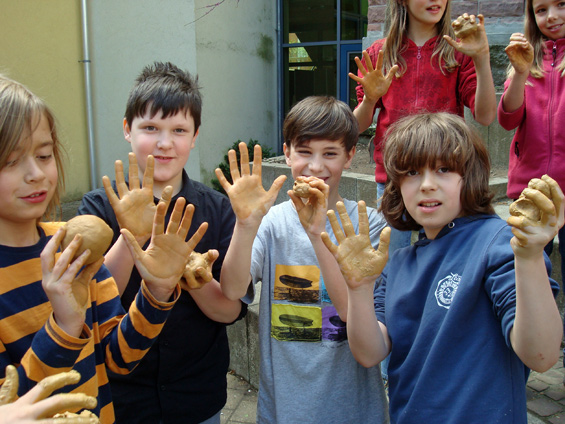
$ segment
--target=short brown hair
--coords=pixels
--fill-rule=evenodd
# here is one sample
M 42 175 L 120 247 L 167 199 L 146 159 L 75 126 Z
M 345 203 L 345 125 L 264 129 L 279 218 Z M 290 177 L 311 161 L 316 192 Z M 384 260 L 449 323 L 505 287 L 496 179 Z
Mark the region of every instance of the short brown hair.
M 63 161 L 65 152 L 57 134 L 54 115 L 44 102 L 23 85 L 0 74 L 0 171 L 6 166 L 9 157 L 16 149 L 20 148 L 21 141 L 31 136 L 33 132 L 39 124 L 41 116 L 45 117 L 50 128 L 53 142 L 53 153 L 58 173 L 58 183 L 53 197 L 46 210 L 44 218 L 54 220 L 60 215 L 60 201 L 64 188 L 64 180 Z
M 153 118 L 160 110 L 164 118 L 175 115 L 179 112 L 189 111 L 194 121 L 194 132 L 198 130 L 201 123 L 202 99 L 198 85 L 198 77 L 194 77 L 187 71 L 183 70 L 169 62 L 156 62 L 143 68 L 136 80 L 128 98 L 125 114 L 126 123 L 131 128 L 134 118 L 143 116 L 149 109 Z
M 408 213 L 401 195 L 400 184 L 408 171 L 437 166 L 438 161 L 462 176 L 461 201 L 463 215 L 488 214 L 495 214 L 491 204 L 492 194 L 489 188 L 490 160 L 488 152 L 484 143 L 477 131 L 467 125 L 461 117 L 447 113 L 413 115 L 403 118 L 390 127 L 385 136 L 384 164 L 387 175 L 387 180 L 380 208 L 389 224 L 398 230 L 418 230 L 422 228 Z
M 332 97 L 326 96 L 311 96 L 302 100 L 292 107 L 285 119 L 283 126 L 284 142 L 289 149 L 292 145 L 301 145 L 312 140 L 321 139 L 341 141 L 345 148 L 346 152 L 350 152 L 356 145 L 359 137 L 359 129 L 357 121 L 351 110 L 347 104 Z

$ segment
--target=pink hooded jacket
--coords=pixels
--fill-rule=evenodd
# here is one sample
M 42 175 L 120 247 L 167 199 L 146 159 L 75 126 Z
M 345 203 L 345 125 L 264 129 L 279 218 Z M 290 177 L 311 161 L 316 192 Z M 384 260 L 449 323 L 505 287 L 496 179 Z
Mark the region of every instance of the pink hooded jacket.
M 507 130 L 517 129 L 510 147 L 508 177 L 507 196 L 512 199 L 518 198 L 521 192 L 532 178 L 540 178 L 543 174 L 547 174 L 558 182 L 561 187 L 565 189 L 565 77 L 561 76 L 557 68 L 565 53 L 565 39 L 560 39 L 556 41 L 546 41 L 543 65 L 544 77 L 538 79 L 528 76 L 528 83 L 525 87 L 525 96 L 523 105 L 514 112 L 506 112 L 503 107 L 503 96 L 498 107 L 498 120 L 501 126 Z M 510 81 L 508 79 L 505 83 L 505 94 Z

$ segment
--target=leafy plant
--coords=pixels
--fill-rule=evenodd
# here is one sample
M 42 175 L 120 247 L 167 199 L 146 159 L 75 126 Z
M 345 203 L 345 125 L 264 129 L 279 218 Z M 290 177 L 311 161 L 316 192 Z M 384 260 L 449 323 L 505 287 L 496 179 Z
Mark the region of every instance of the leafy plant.
M 229 164 L 228 152 L 233 149 L 236 153 L 238 168 L 240 167 L 240 159 L 239 144 L 241 143 L 241 139 L 232 144 L 224 156 L 223 160 L 218 166 L 218 167 L 229 182 L 231 183 L 233 182 L 231 176 Z M 247 145 L 250 163 L 252 163 L 254 156 L 254 146 L 261 144 L 256 140 L 250 139 Z M 262 150 L 262 155 L 263 159 L 268 158 L 275 156 L 274 152 L 269 147 L 265 147 L 261 146 Z M 224 194 L 226 194 L 219 181 L 216 177 L 211 180 L 212 187 L 216 190 Z

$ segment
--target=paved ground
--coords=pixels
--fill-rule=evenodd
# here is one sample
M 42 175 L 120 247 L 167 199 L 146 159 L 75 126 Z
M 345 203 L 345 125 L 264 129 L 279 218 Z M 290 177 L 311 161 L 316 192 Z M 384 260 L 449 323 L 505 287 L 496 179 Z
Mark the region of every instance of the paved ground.
M 552 424 L 565 424 L 565 388 L 563 384 L 564 375 L 563 360 L 561 358 L 553 368 L 543 374 L 532 372 L 528 381 L 527 387 L 529 424 L 551 423 Z
M 565 424 L 565 388 L 563 384 L 564 373 L 563 362 L 561 357 L 557 364 L 550 370 L 541 374 L 532 371 L 527 385 L 528 424 Z M 222 411 L 221 423 L 239 424 L 250 424 L 256 422 L 257 391 L 238 375 L 228 373 L 228 399 L 225 407 Z

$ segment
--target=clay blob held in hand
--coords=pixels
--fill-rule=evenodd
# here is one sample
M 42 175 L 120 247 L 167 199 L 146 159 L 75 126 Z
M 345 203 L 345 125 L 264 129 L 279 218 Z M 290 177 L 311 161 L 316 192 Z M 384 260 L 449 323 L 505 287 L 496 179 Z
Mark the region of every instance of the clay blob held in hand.
M 452 27 L 454 31 L 456 38 L 461 39 L 468 37 L 474 34 L 477 30 L 477 22 L 471 22 L 470 19 L 466 19 L 462 17 L 458 17 L 455 21 L 452 22 Z
M 207 254 L 203 254 L 198 252 L 193 251 L 190 255 L 188 261 L 187 266 L 195 275 L 198 268 L 201 267 L 205 269 L 209 268 L 209 263 Z
M 95 262 L 101 258 L 109 247 L 113 237 L 113 232 L 109 226 L 101 219 L 93 215 L 79 215 L 68 221 L 64 226 L 66 230 L 65 236 L 62 242 L 63 251 L 72 241 L 76 234 L 82 235 L 82 242 L 73 259 L 74 260 L 88 248 L 91 252 L 86 262 L 88 264 Z
M 541 217 L 539 208 L 529 199 L 522 194 L 518 199 L 509 206 L 509 211 L 512 216 L 523 216 L 528 219 L 535 222 L 540 221 Z M 541 191 L 546 197 L 551 198 L 550 189 L 547 183 L 540 179 L 535 178 L 530 181 L 528 185 L 528 188 Z
M 306 198 L 310 197 L 310 185 L 306 182 L 304 181 L 303 177 L 297 177 L 296 181 L 294 183 L 293 187 L 293 191 L 295 195 L 302 198 Z

